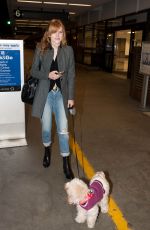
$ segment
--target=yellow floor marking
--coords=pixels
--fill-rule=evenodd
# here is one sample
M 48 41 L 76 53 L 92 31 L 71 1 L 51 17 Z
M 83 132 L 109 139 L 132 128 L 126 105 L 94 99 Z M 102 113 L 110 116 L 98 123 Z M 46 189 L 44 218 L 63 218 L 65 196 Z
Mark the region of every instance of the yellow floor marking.
M 109 206 L 109 211 L 108 213 L 111 217 L 116 226 L 116 229 L 119 230 L 132 230 L 129 227 L 127 222 L 123 216 L 122 212 L 121 211 L 115 202 L 112 197 L 110 197 Z M 84 171 L 88 179 L 91 179 L 95 173 L 94 169 L 93 168 L 88 161 L 85 155 L 82 151 L 79 146 L 74 140 L 71 135 L 70 138 L 70 146 L 74 154 L 77 155 L 77 158 L 82 168 L 84 164 Z

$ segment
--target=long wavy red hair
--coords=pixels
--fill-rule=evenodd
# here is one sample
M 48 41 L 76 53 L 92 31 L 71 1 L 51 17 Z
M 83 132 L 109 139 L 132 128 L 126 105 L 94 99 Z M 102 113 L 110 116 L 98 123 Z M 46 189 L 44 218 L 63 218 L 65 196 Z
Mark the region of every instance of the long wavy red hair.
M 55 33 L 56 32 L 61 28 L 62 28 L 63 34 L 63 38 L 61 42 L 61 46 L 65 46 L 67 44 L 66 37 L 66 33 L 64 25 L 61 20 L 57 19 L 52 19 L 49 23 L 48 27 L 43 36 L 40 43 L 39 42 L 38 46 L 41 50 L 42 53 L 44 53 L 44 51 L 48 49 L 51 44 L 51 42 L 50 38 L 51 34 Z

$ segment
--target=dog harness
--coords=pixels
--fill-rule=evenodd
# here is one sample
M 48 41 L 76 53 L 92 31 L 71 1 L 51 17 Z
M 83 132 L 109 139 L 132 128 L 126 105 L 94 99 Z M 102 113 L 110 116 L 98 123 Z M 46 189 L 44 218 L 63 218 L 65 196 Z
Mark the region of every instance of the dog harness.
M 98 202 L 102 199 L 105 192 L 105 191 L 101 182 L 97 180 L 96 180 L 92 182 L 89 187 L 89 191 L 84 200 L 80 201 L 79 203 L 81 207 L 87 210 L 89 210 Z

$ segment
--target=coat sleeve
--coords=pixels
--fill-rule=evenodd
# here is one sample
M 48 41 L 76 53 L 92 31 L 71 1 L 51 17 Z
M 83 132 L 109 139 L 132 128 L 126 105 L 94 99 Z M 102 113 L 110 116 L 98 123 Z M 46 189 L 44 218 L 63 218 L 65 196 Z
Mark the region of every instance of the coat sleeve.
M 48 71 L 44 71 L 42 60 L 43 57 L 42 56 L 40 52 L 40 49 L 38 48 L 36 48 L 32 64 L 30 73 L 34 78 L 46 80 L 48 79 L 48 75 L 49 73 Z
M 75 83 L 75 64 L 74 53 L 72 47 L 69 46 L 69 56 L 68 71 L 68 77 L 67 75 L 68 83 L 68 99 L 70 100 L 74 100 Z

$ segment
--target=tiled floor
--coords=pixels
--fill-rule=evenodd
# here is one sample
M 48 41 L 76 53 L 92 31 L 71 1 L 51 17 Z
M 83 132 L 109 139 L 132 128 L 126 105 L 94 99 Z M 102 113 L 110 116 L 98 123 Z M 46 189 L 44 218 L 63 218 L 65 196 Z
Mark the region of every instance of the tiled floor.
M 149 218 L 150 200 L 150 117 L 142 113 L 138 108 L 140 103 L 133 100 L 129 95 L 129 86 L 130 82 L 117 78 L 110 74 L 103 72 L 90 70 L 77 66 L 76 95 L 76 105 L 77 113 L 75 119 L 75 137 L 77 142 L 95 171 L 104 170 L 107 174 L 111 182 L 111 195 L 119 206 L 124 216 L 131 226 L 132 230 L 150 230 L 150 225 Z M 52 166 L 46 169 L 42 167 L 43 147 L 41 141 L 41 128 L 39 120 L 31 117 L 31 107 L 26 107 L 26 116 L 27 136 L 28 146 L 0 149 L 0 230 L 45 230 L 49 229 L 53 230 L 66 229 L 74 230 L 87 229 L 86 224 L 77 224 L 74 220 L 76 211 L 74 207 L 67 204 L 66 194 L 64 190 L 64 185 L 66 181 L 63 174 L 62 165 L 62 160 L 59 154 L 58 142 L 54 127 L 54 142 L 52 150 Z M 111 230 L 115 230 L 116 228 L 110 216 L 100 214 L 95 229 Z M 72 156 L 72 165 L 75 176 L 78 176 L 76 162 L 74 156 Z M 30 65 L 29 58 L 32 60 L 32 50 L 25 52 L 25 59 Z M 80 177 L 84 176 L 82 169 L 80 167 Z

